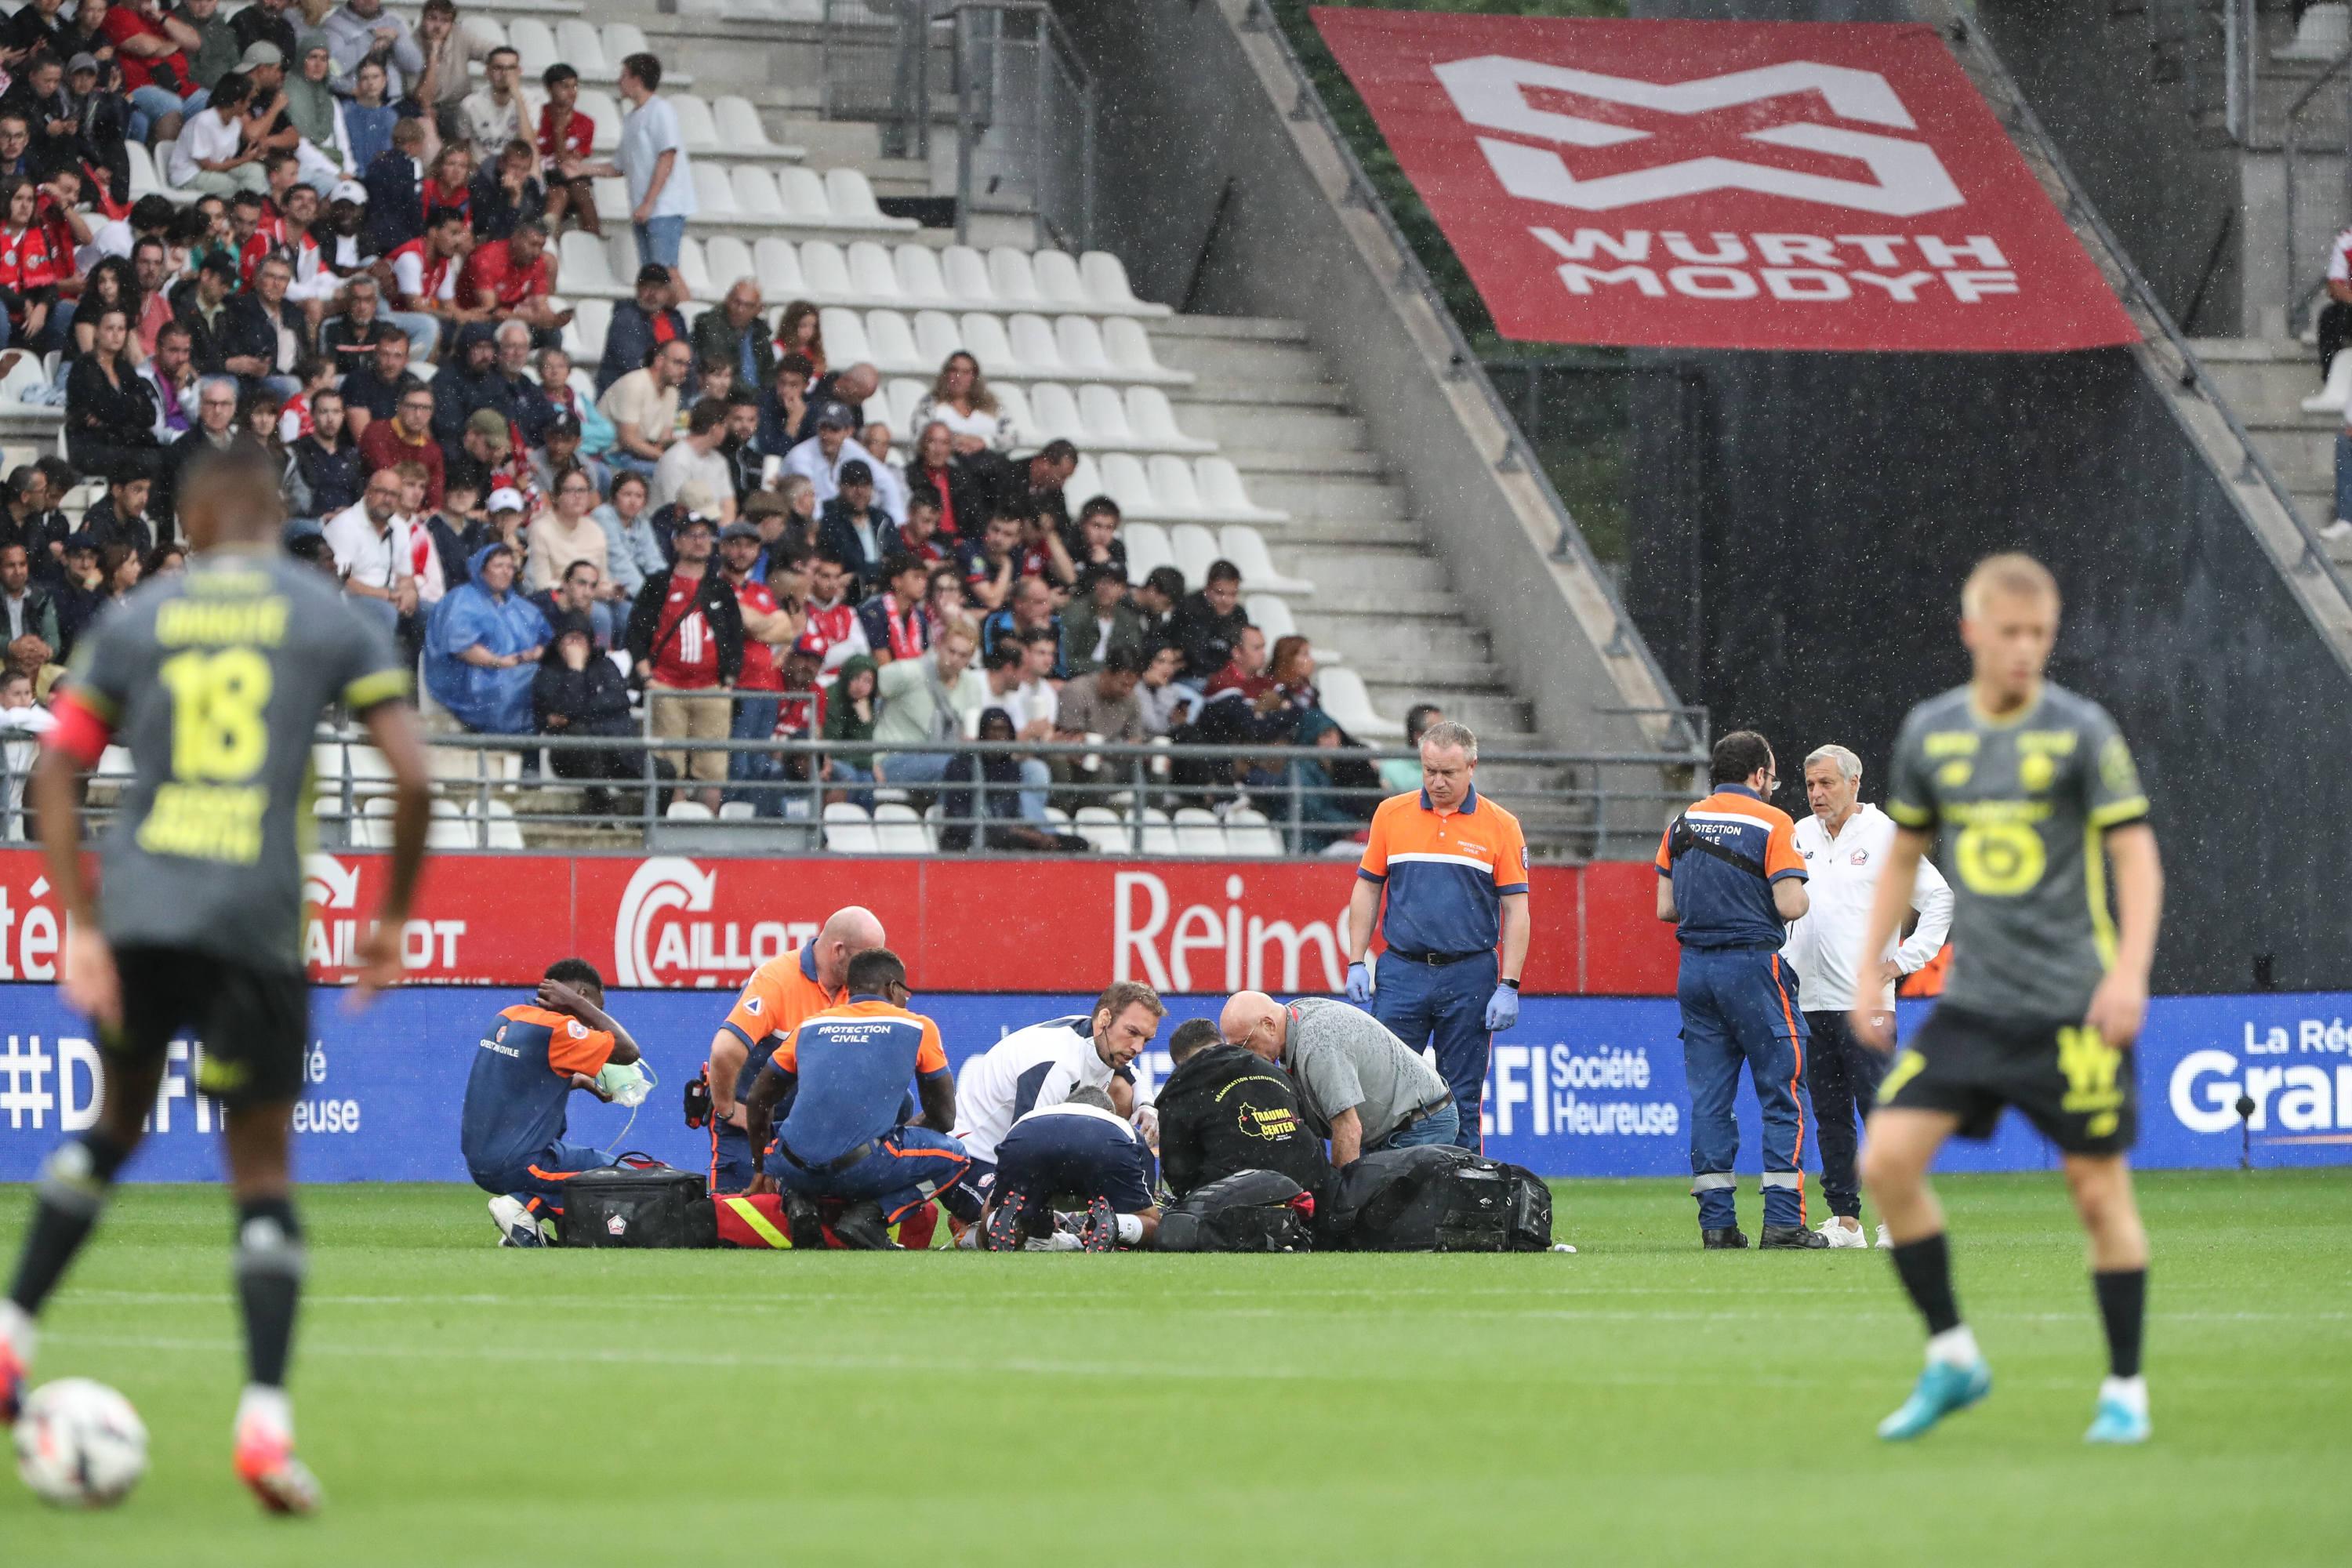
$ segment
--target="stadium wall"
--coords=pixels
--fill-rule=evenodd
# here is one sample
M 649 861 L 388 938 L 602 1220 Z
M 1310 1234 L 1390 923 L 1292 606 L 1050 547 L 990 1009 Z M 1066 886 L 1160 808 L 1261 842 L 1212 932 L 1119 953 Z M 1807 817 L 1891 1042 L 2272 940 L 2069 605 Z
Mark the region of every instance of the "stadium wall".
M 2142 1130 L 2135 1162 L 2146 1167 L 2225 1168 L 2240 1159 L 2242 1131 L 2231 1105 L 2242 1089 L 2258 1103 L 2247 1136 L 2254 1162 L 2266 1167 L 2352 1163 L 2352 1056 L 2346 1048 L 2352 995 L 2158 999 L 2138 1050 Z M 1665 999 L 1530 999 L 1517 1030 L 1496 1046 L 1487 1090 L 1487 1152 L 1553 1177 L 1679 1176 L 1688 1172 L 1686 1104 L 1675 1004 Z M 306 1181 L 466 1181 L 456 1137 L 466 1079 L 478 1043 L 503 1008 L 529 998 L 524 988 L 415 987 L 394 992 L 357 1016 L 327 987 L 313 997 L 314 1038 L 297 1119 L 299 1172 Z M 94 1119 L 97 1050 L 86 1024 L 44 985 L 0 984 L 0 1182 L 27 1180 L 60 1135 Z M 708 1135 L 684 1127 L 678 1102 L 730 999 L 721 994 L 677 990 L 614 994 L 609 1005 L 644 1047 L 660 1086 L 636 1114 L 575 1095 L 568 1137 L 611 1149 L 639 1149 L 685 1169 L 708 1165 Z M 219 1109 L 192 1089 L 197 1061 L 176 1043 L 132 1180 L 210 1180 L 218 1174 Z M 1091 993 L 922 995 L 915 1005 L 938 1022 L 957 1070 L 1011 1028 L 1087 1010 Z M 2013 1116 L 1990 1144 L 1952 1144 L 1941 1164 L 1947 1170 L 2032 1170 L 2054 1163 L 2052 1149 Z M 1218 997 L 1177 997 L 1163 1034 L 1187 1017 L 1214 1016 Z M 1139 1063 L 1149 1084 L 1168 1072 L 1165 1053 L 1150 1052 Z M 1738 1169 L 1760 1170 L 1751 1115 Z M 1905 1004 L 1904 1027 L 1915 1026 L 1924 1009 Z
M 1277 316 L 1306 322 L 1315 347 L 1339 373 L 1387 467 L 1407 489 L 1457 587 L 1477 615 L 1548 743 L 1620 752 L 1643 744 L 1643 725 L 1602 708 L 1659 709 L 1675 700 L 1514 426 L 1502 411 L 1422 271 L 1355 168 L 1272 19 L 1254 0 L 1059 0 L 1056 7 L 1101 85 L 1098 241 L 1120 254 L 1141 292 L 1192 311 Z

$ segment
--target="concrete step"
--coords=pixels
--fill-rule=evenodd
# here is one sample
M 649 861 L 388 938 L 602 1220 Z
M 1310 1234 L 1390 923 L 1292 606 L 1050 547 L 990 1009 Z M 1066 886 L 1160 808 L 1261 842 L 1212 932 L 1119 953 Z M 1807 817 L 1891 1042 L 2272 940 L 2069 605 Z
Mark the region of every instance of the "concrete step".
M 1311 595 L 1289 596 L 1296 619 L 1309 608 L 1332 615 L 1377 616 L 1401 623 L 1411 618 L 1424 618 L 1459 624 L 1461 613 L 1458 602 L 1449 591 L 1392 590 L 1385 584 L 1367 591 L 1340 584 Z M 1371 648 L 1381 647 L 1379 635 L 1360 638 L 1342 637 L 1336 646 Z M 1311 638 L 1318 634 L 1301 626 Z
M 1315 380 L 1323 373 L 1322 362 L 1306 343 L 1274 338 L 1244 338 L 1230 336 L 1202 336 L 1160 331 L 1160 321 L 1150 323 L 1154 349 L 1164 365 L 1196 373 L 1205 381 L 1220 385 L 1267 379 Z
M 1285 342 L 1305 347 L 1309 342 L 1304 323 L 1282 318 L 1202 314 L 1179 314 L 1155 320 L 1153 331 L 1173 337 Z
M 1286 545 L 1401 546 L 1425 547 L 1426 540 L 1418 521 L 1404 519 L 1373 520 L 1356 518 L 1302 518 L 1295 516 L 1286 522 L 1257 524 L 1271 548 L 1281 550 Z
M 1271 406 L 1219 401 L 1187 401 L 1174 405 L 1180 428 L 1194 437 L 1214 441 L 1223 448 L 1362 450 L 1370 444 L 1364 420 L 1329 406 L 1309 405 Z
M 1489 732 L 1519 732 L 1528 729 L 1527 707 L 1507 691 L 1442 691 L 1417 681 L 1383 686 L 1366 682 L 1375 712 L 1401 722 L 1411 707 L 1420 701 L 1437 701 L 1449 719 L 1467 724 L 1484 739 Z
M 1412 516 L 1404 491 L 1400 488 L 1365 479 L 1278 474 L 1268 474 L 1252 479 L 1248 487 L 1251 499 L 1260 507 L 1287 511 L 1295 518 L 1401 520 Z
M 1220 444 L 1221 453 L 1245 475 L 1290 476 L 1318 476 L 1367 479 L 1385 483 L 1385 468 L 1378 455 L 1367 450 L 1304 444 L 1295 447 L 1234 447 Z
M 1210 383 L 1166 389 L 1181 426 L 1189 429 L 1188 412 L 1211 408 L 1265 409 L 1312 408 L 1342 412 L 1348 407 L 1344 387 L 1318 377 L 1311 380 L 1267 380 L 1239 384 Z
M 1450 584 L 1443 563 L 1423 546 L 1377 547 L 1362 544 L 1300 547 L 1286 540 L 1269 540 L 1270 552 L 1279 571 L 1314 582 L 1318 598 L 1349 592 L 1373 594 L 1395 591 L 1434 594 L 1448 592 Z
M 1319 646 L 1331 646 L 1349 650 L 1377 650 L 1390 660 L 1457 663 L 1491 658 L 1491 648 L 1484 633 L 1465 626 L 1452 595 L 1446 595 L 1438 610 L 1343 603 L 1335 595 L 1321 595 L 1292 600 L 1293 616 L 1301 631 Z

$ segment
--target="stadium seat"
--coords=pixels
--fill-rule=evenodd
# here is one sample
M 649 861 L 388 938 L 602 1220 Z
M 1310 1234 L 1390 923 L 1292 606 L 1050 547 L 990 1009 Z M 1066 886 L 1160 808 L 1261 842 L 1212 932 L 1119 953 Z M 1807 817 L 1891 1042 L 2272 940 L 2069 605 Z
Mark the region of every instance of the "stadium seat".
M 946 247 L 940 255 L 947 289 L 961 309 L 988 308 L 996 302 L 986 263 L 979 251 L 968 246 L 956 245 Z
M 616 64 L 632 53 L 655 53 L 643 29 L 634 24 L 622 22 L 608 24 L 604 30 L 604 49 L 607 58 Z M 666 72 L 665 80 L 670 79 Z
M 1146 807 L 1140 812 L 1143 855 L 1153 857 L 1172 857 L 1186 853 L 1180 847 L 1167 813 L 1156 807 Z
M 574 318 L 567 331 L 567 337 L 577 335 L 577 345 L 570 345 L 575 363 L 583 363 L 592 369 L 601 359 L 612 318 L 613 303 L 606 300 L 585 299 L 576 301 Z
M 1043 302 L 1033 275 L 1028 253 L 1010 247 L 994 247 L 986 254 L 990 280 L 994 297 L 1007 309 L 1039 309 Z
M 879 370 L 890 374 L 917 374 L 928 366 L 919 349 L 908 319 L 899 310 L 883 309 L 866 313 L 869 352 L 865 357 Z
M 743 96 L 729 94 L 717 97 L 711 104 L 722 145 L 733 155 L 764 155 L 770 157 L 798 157 L 800 149 L 779 145 L 771 139 L 756 108 Z
M 714 814 L 709 806 L 698 801 L 685 800 L 673 800 L 667 805 L 664 814 L 667 820 L 677 822 L 708 822 L 715 820 Z
M 1359 740 L 1398 738 L 1405 733 L 1404 725 L 1376 713 L 1360 676 L 1349 668 L 1342 667 L 1318 670 L 1322 710 Z
M 1066 385 L 1051 382 L 1039 382 L 1029 400 L 1033 417 L 1023 428 L 1027 441 L 1041 443 L 1065 437 L 1087 448 L 1117 444 L 1101 440 L 1090 427 L 1090 423 L 1082 417 L 1080 402 Z M 995 388 L 1001 398 L 1005 387 Z
M 699 157 L 724 153 L 725 144 L 717 127 L 711 108 L 706 100 L 695 94 L 680 93 L 670 96 L 669 101 L 675 106 L 681 135 L 691 156 Z
M 609 153 L 617 149 L 623 112 L 617 100 L 612 94 L 599 89 L 583 86 L 579 96 L 578 108 L 589 116 L 593 123 L 592 152 Z
M 908 805 L 895 803 L 877 803 L 872 812 L 872 827 L 879 852 L 887 855 L 923 855 L 932 852 L 934 847 L 921 817 Z
M 40 389 L 48 382 L 42 358 L 32 354 L 21 354 L 0 379 L 0 405 L 28 405 L 27 394 Z
M 854 241 L 847 248 L 847 286 L 850 292 L 866 302 L 898 303 L 903 298 L 895 264 L 888 247 L 870 240 Z
M 1102 334 L 1095 321 L 1083 315 L 1065 315 L 1055 318 L 1054 327 L 1060 359 L 1069 374 L 1079 376 L 1111 378 L 1118 373 L 1106 349 Z
M 625 222 L 609 233 L 606 237 L 611 270 L 615 278 L 625 282 L 633 281 L 639 268 L 639 259 L 633 227 Z
M 1136 444 L 1117 389 L 1097 384 L 1087 384 L 1072 390 L 1050 384 L 1039 384 L 1038 392 L 1044 395 L 1051 386 L 1057 406 L 1066 400 L 1069 406 L 1070 437 L 1089 450 L 1132 449 Z
M 1160 315 L 1171 313 L 1169 306 L 1139 300 L 1134 294 L 1122 262 L 1115 254 L 1100 251 L 1087 251 L 1078 258 L 1079 272 L 1091 300 L 1103 309 Z
M 1192 373 L 1168 370 L 1158 363 L 1142 326 L 1130 317 L 1111 317 L 1102 323 L 1101 333 L 1110 363 L 1118 367 L 1122 380 L 1146 380 L 1189 384 L 1195 379 Z
M 791 242 L 777 237 L 763 237 L 758 239 L 753 250 L 754 268 L 763 292 L 772 306 L 805 297 L 808 290 L 796 249 Z
M 817 300 L 845 300 L 855 293 L 844 253 L 839 246 L 824 239 L 803 241 L 799 247 L 800 265 L 809 295 Z
M 1150 457 L 1146 461 L 1146 469 L 1153 494 L 1163 512 L 1172 516 L 1201 516 L 1207 510 L 1197 489 L 1192 467 L 1184 458 L 1164 454 Z M 1179 547 L 1180 560 L 1183 551 Z
M 1273 522 L 1288 521 L 1287 512 L 1257 506 L 1249 500 L 1238 472 L 1229 458 L 1209 456 L 1200 458 L 1194 468 L 1204 506 L 1215 515 Z
M 1164 392 L 1156 386 L 1128 386 L 1124 395 L 1127 422 L 1138 447 L 1183 451 L 1213 452 L 1217 443 L 1186 435 L 1178 426 L 1171 404 Z M 1204 493 L 1210 493 L 1210 487 L 1204 485 Z
M 942 364 L 947 357 L 964 346 L 963 330 L 958 319 L 943 310 L 926 310 L 917 312 L 914 322 L 917 342 L 928 365 Z M 986 374 L 992 367 L 983 359 L 981 369 Z
M 824 183 L 814 170 L 791 165 L 778 172 L 777 184 L 782 208 L 789 221 L 803 226 L 828 226 L 833 221 L 832 208 L 826 195 Z
M 899 445 L 910 447 L 916 433 L 912 429 L 914 409 L 929 391 L 929 384 L 914 377 L 903 376 L 887 380 L 881 396 L 889 412 L 888 420 L 897 434 Z
M 863 321 L 857 312 L 840 307 L 824 307 L 820 312 L 821 329 L 831 363 L 847 365 L 872 359 L 872 352 L 868 344 Z
M 434 800 L 428 826 L 427 847 L 432 850 L 464 850 L 480 847 L 477 826 L 464 818 L 455 803 L 446 800 Z M 395 804 L 388 796 L 368 801 L 366 811 L 370 819 L 377 816 L 380 806 L 384 816 L 390 816 Z
M 864 808 L 849 802 L 836 802 L 826 805 L 824 810 L 824 831 L 826 849 L 835 853 L 874 855 L 882 851 L 872 820 Z
M 1026 432 L 1035 429 L 1035 419 L 1029 395 L 1017 384 L 1006 383 L 993 385 L 992 389 L 998 399 L 1001 412 L 1013 422 L 1016 429 Z M 1037 383 L 1039 388 L 1055 384 Z M 1040 444 L 1032 439 L 1027 445 Z
M 607 293 L 618 290 L 621 286 L 611 271 L 605 248 L 601 240 L 580 230 L 564 233 L 560 241 L 558 278 L 567 293 L 575 295 Z
M 958 319 L 961 344 L 975 357 L 984 373 L 1025 376 L 1034 373 L 1034 368 L 1024 370 L 999 317 L 983 312 L 968 312 Z
M 1184 574 L 1188 584 L 1206 583 L 1209 567 L 1221 557 L 1217 537 L 1206 527 L 1193 522 L 1178 522 L 1168 530 L 1175 563 Z M 1251 581 L 1245 571 L 1243 581 L 1246 584 Z
M 592 188 L 596 210 L 601 219 L 612 224 L 627 224 L 633 209 L 627 196 L 625 182 L 618 177 L 599 176 L 593 179 Z
M 2352 7 L 2334 3 L 2320 3 L 2300 7 L 2296 32 L 2289 42 L 2273 51 L 2273 58 L 2284 61 L 2330 62 L 2352 45 Z
M 893 260 L 901 295 L 913 304 L 946 306 L 953 300 L 942 273 L 939 255 L 927 246 L 909 243 L 897 246 Z
M 1105 806 L 1088 805 L 1078 807 L 1073 820 L 1073 830 L 1087 839 L 1097 852 L 1108 855 L 1122 855 L 1132 852 L 1128 825 L 1116 811 Z
M 602 40 L 595 27 L 580 18 L 567 17 L 557 21 L 554 30 L 554 41 L 560 58 L 584 77 L 601 80 L 614 78 L 617 73 L 606 58 Z
M 881 212 L 867 178 L 861 171 L 845 166 L 827 170 L 824 178 L 826 193 L 835 221 L 847 226 L 912 230 L 919 226 L 913 219 L 888 216 Z
M 2306 413 L 2342 415 L 2352 403 L 2352 350 L 2338 350 L 2331 360 L 2325 384 L 2321 392 L 2302 401 L 2301 409 Z
M 524 79 L 536 83 L 546 69 L 562 58 L 553 33 L 545 22 L 532 17 L 515 18 L 508 29 L 508 43 L 520 57 L 520 68 Z
M 757 808 L 754 803 L 748 801 L 726 801 L 719 808 L 718 820 L 724 822 L 749 821 L 757 821 Z
M 689 236 L 681 241 L 677 268 L 692 298 L 698 300 L 709 300 L 714 296 L 711 278 L 707 268 L 703 246 L 699 240 Z
M 523 850 L 526 846 L 512 805 L 503 801 L 473 802 L 473 814 L 482 825 L 486 847 L 493 850 Z
M 1042 309 L 1059 312 L 1090 312 L 1096 309 L 1087 293 L 1076 259 L 1063 250 L 1046 249 L 1034 252 L 1030 258 L 1032 273 Z
M 706 268 L 713 285 L 713 298 L 721 297 L 739 281 L 749 278 L 757 283 L 757 271 L 751 248 L 741 238 L 719 235 L 703 243 Z
M 1290 606 L 1283 597 L 1269 593 L 1249 595 L 1244 603 L 1251 623 L 1261 629 L 1270 646 L 1285 637 L 1299 635 Z M 1311 650 L 1318 665 L 1344 662 L 1344 652 L 1315 646 Z
M 1007 323 L 1012 368 L 1021 374 L 1041 377 L 1057 375 L 1066 369 L 1052 324 L 1043 317 L 1028 311 L 1013 314 Z
M 1262 534 L 1254 526 L 1246 524 L 1226 524 L 1218 533 L 1222 553 L 1241 571 L 1244 585 L 1271 594 L 1312 595 L 1316 585 L 1310 581 L 1285 575 L 1275 568 Z
M 785 216 L 785 209 L 772 177 L 765 169 L 754 165 L 739 163 L 732 166 L 730 184 L 738 211 L 743 217 L 763 221 L 782 221 Z
M 1141 460 L 1130 454 L 1113 452 L 1104 454 L 1100 461 L 1101 492 L 1109 494 L 1127 514 L 1148 517 L 1166 516 L 1153 493 Z
M 1226 832 L 1213 812 L 1194 805 L 1177 808 L 1173 817 L 1172 831 L 1179 854 L 1205 858 L 1223 858 L 1227 852 Z
M 1166 531 L 1156 523 L 1130 521 L 1124 522 L 1120 531 L 1127 552 L 1130 582 L 1139 583 L 1158 567 L 1176 565 L 1175 557 Z M 1187 576 L 1188 587 L 1198 586 L 1201 580 Z
M 709 163 L 698 163 L 691 165 L 699 217 L 724 222 L 740 216 L 734 190 L 723 167 Z
M 1223 824 L 1226 853 L 1236 858 L 1281 858 L 1285 852 L 1282 841 L 1264 814 L 1253 807 L 1240 806 L 1229 811 Z

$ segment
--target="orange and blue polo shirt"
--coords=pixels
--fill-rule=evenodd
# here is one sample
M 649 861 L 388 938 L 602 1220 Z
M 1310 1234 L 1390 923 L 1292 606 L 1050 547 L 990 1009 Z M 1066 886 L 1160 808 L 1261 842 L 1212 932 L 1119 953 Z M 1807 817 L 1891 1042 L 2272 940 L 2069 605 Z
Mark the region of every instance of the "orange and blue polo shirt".
M 949 1072 L 941 1036 L 933 1019 L 901 1009 L 879 996 L 860 996 L 807 1018 L 775 1047 L 772 1065 L 776 1071 L 797 1078 L 790 1111 L 777 1131 L 793 1157 L 805 1166 L 823 1165 L 895 1128 L 908 1080 Z
M 1391 796 L 1376 808 L 1358 876 L 1387 887 L 1381 930 L 1389 950 L 1417 958 L 1431 954 L 1466 955 L 1493 950 L 1499 941 L 1500 899 L 1530 890 L 1523 832 L 1516 816 L 1479 794 L 1472 785 L 1458 810 L 1442 813 L 1433 807 L 1425 790 Z
M 814 942 L 764 963 L 751 976 L 722 1026 L 744 1042 L 749 1053 L 735 1092 L 740 1100 L 768 1058 L 776 1041 L 790 1034 L 806 1018 L 847 1001 L 846 987 L 829 992 L 817 979 Z
M 1787 929 L 1774 904 L 1771 884 L 1786 878 L 1807 879 L 1804 861 L 1795 844 L 1793 819 L 1743 784 L 1724 784 L 1681 815 L 1695 842 L 1679 854 L 1674 853 L 1674 826 L 1663 834 L 1654 866 L 1660 875 L 1671 877 L 1678 916 L 1677 939 L 1684 947 L 1702 949 L 1781 948 Z
M 499 1179 L 524 1166 L 564 1134 L 572 1073 L 593 1077 L 606 1067 L 615 1045 L 613 1035 L 590 1027 L 572 1016 L 528 1003 L 506 1008 L 482 1038 L 469 1073 L 461 1117 L 461 1148 L 470 1173 L 478 1178 Z

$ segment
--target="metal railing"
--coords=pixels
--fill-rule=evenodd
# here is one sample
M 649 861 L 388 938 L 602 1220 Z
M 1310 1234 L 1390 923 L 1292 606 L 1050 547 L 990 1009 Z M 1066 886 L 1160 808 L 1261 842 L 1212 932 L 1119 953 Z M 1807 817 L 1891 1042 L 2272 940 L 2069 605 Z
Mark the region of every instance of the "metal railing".
M 929 152 L 933 0 L 824 0 L 819 34 L 821 113 L 824 119 L 878 121 L 884 156 L 924 159 Z
M 1033 216 L 1036 248 L 1090 249 L 1094 234 L 1097 93 L 1095 82 L 1049 5 L 1035 0 L 960 0 L 945 11 L 952 24 L 958 136 L 958 238 L 968 242 L 971 218 L 975 213 Z
M 2231 140 L 2242 143 L 2252 139 L 2262 57 L 2261 11 L 2289 9 L 2281 0 L 2143 0 L 2140 10 L 2158 65 L 2177 68 L 2188 114 L 2198 120 L 2215 119 Z
M 926 754 L 896 743 L 765 740 L 692 741 L 635 733 L 625 736 L 431 734 L 436 809 L 431 841 L 436 849 L 557 849 L 527 844 L 523 829 L 560 829 L 560 849 L 663 850 L 768 856 L 824 851 L 877 854 L 1078 854 L 1276 858 L 1315 857 L 1356 838 L 1380 800 L 1398 792 L 1376 773 L 1381 762 L 1418 757 L 1402 747 L 1299 747 L 1265 741 L 1226 745 L 963 741 Z M 1641 858 L 1654 853 L 1661 823 L 1693 797 L 1692 772 L 1706 761 L 1703 749 L 1596 754 L 1485 750 L 1481 776 L 1507 775 L 1497 791 L 1537 839 L 1570 859 Z M 321 848 L 389 847 L 391 777 L 362 731 L 321 729 L 315 812 Z M 104 764 L 89 777 L 88 816 L 94 828 L 105 825 L 127 779 Z M 700 757 L 727 758 L 721 779 L 693 777 Z

